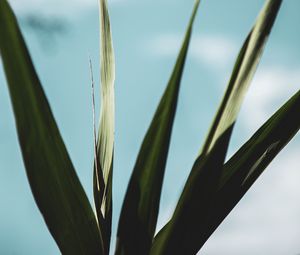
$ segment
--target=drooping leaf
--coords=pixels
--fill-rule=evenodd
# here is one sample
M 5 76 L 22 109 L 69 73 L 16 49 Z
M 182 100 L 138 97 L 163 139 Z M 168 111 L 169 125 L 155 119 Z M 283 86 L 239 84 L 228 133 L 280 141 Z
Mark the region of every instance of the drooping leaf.
M 212 198 L 218 187 L 232 131 L 239 111 L 246 92 L 252 79 L 260 59 L 263 50 L 281 4 L 281 0 L 268 0 L 260 14 L 255 24 L 247 38 L 239 54 L 230 80 L 225 94 L 203 147 L 193 166 L 191 173 L 188 179 L 171 220 L 168 225 L 154 242 L 151 252 L 151 254 L 163 254 L 165 255 L 178 253 L 181 254 L 195 254 L 202 247 L 201 238 L 201 232 L 206 223 L 210 213 L 210 207 Z
M 192 15 L 187 30 L 186 35 L 171 77 L 142 144 L 128 187 L 120 217 L 118 233 L 118 240 L 116 254 L 148 254 L 153 238 L 157 220 L 161 190 L 171 135 L 176 109 L 180 84 L 185 62 L 191 35 L 193 22 L 200 2 L 196 1 Z
M 0 49 L 15 117 L 19 141 L 28 178 L 35 200 L 51 233 L 63 254 L 103 254 L 102 242 L 95 216 L 75 171 L 58 129 L 44 92 L 42 88 L 14 15 L 6 0 L 0 0 Z
M 111 232 L 112 206 L 112 176 L 113 162 L 114 140 L 114 114 L 115 110 L 114 93 L 115 69 L 115 62 L 112 38 L 109 15 L 107 5 L 107 0 L 100 0 L 100 38 L 101 42 L 100 49 L 100 60 L 101 68 L 100 72 L 101 76 L 101 101 L 100 124 L 97 145 L 97 157 L 94 169 L 94 197 L 98 220 L 101 231 L 104 238 L 105 249 L 107 254 L 109 251 Z

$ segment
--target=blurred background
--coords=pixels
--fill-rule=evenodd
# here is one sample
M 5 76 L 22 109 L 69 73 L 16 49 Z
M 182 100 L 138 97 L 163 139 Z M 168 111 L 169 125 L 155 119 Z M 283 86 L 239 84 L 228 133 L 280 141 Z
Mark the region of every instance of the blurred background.
M 108 0 L 110 11 L 116 59 L 116 128 L 114 182 L 113 251 L 120 208 L 138 150 L 169 77 L 177 55 L 193 5 L 194 0 Z M 89 55 L 93 61 L 95 80 L 99 82 L 99 32 L 97 0 L 10 0 L 17 16 L 37 70 L 75 167 L 89 197 L 92 202 L 92 175 L 93 153 L 91 86 L 89 71 Z M 201 146 L 228 81 L 237 54 L 263 4 L 263 0 L 234 1 L 203 0 L 200 5 L 184 74 L 163 189 L 158 229 L 164 225 L 171 215 L 193 162 Z M 300 135 L 294 139 L 269 166 L 266 171 L 208 241 L 200 253 L 204 255 L 241 255 L 266 255 L 295 255 L 300 253 Z M 15 130 L 15 125 L 3 70 L 0 62 L 0 204 L 0 254 L 6 255 L 25 254 L 41 254 L 45 255 L 60 254 L 58 249 L 47 228 L 36 206 L 27 181 Z M 236 151 L 275 110 L 300 88 L 300 31 L 299 0 L 284 1 L 257 72 L 248 93 L 233 134 L 229 156 Z M 99 114 L 99 85 L 96 92 L 97 112 Z

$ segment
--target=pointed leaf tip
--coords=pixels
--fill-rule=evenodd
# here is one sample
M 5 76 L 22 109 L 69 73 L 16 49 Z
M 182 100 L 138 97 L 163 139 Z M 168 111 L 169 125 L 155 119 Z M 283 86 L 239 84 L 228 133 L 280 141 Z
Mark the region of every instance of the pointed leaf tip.
M 153 238 L 157 220 L 161 190 L 172 130 L 177 104 L 179 89 L 190 40 L 192 27 L 198 7 L 200 1 L 196 1 L 183 43 L 169 82 L 160 102 L 153 119 L 147 132 L 138 155 L 134 169 L 128 187 L 121 213 L 118 230 L 118 239 L 116 253 L 117 255 L 148 254 Z

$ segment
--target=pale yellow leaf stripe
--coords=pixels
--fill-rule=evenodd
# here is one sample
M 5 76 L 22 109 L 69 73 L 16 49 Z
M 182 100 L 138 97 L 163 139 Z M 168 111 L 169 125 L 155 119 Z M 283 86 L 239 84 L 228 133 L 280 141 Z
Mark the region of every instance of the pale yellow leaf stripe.
M 281 3 L 281 0 L 267 0 L 257 19 L 249 38 L 248 44 L 236 77 L 229 82 L 228 90 L 231 90 L 229 97 L 227 99 L 226 93 L 220 107 L 219 111 L 213 124 L 204 146 L 200 153 L 208 154 L 214 146 L 217 140 L 229 127 L 233 125 L 236 119 L 248 88 L 256 70 L 268 36 L 270 31 L 270 26 L 272 26 L 272 21 L 276 15 L 274 15 Z M 222 114 L 219 114 L 221 110 Z
M 97 147 L 98 151 L 97 153 L 100 161 L 100 165 L 103 173 L 103 177 L 106 188 L 107 186 L 108 179 L 112 164 L 113 157 L 114 141 L 114 132 L 115 104 L 114 93 L 115 71 L 115 65 L 114 54 L 110 24 L 107 6 L 107 0 L 100 0 L 100 23 L 101 27 L 100 32 L 100 39 L 101 43 L 100 48 L 100 62 L 101 66 L 100 70 L 101 78 L 101 102 L 100 123 Z M 104 192 L 103 202 L 102 207 L 102 212 L 105 217 L 105 196 L 106 192 Z

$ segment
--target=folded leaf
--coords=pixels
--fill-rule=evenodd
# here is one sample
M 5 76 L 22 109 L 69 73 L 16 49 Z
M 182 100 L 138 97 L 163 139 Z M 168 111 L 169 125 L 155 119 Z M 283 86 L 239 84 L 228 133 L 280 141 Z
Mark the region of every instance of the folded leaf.
M 166 89 L 142 144 L 129 184 L 123 205 L 119 223 L 118 234 L 118 240 L 116 254 L 148 254 L 156 226 L 161 190 L 172 130 L 176 109 L 181 79 L 192 31 L 192 27 L 198 7 L 200 1 L 196 1 L 191 19 L 188 26 L 185 38 L 174 69 Z
M 63 254 L 103 254 L 102 243 L 94 214 L 81 184 L 77 176 L 58 129 L 49 105 L 34 68 L 24 41 L 13 13 L 6 0 L 0 0 L 0 49 L 15 117 L 19 141 L 28 178 L 35 200 L 51 233 Z
M 100 0 L 100 37 L 101 41 L 100 50 L 100 60 L 101 68 L 100 72 L 101 76 L 101 103 L 100 124 L 97 145 L 97 154 L 96 163 L 94 169 L 94 197 L 98 220 L 101 231 L 104 238 L 105 251 L 108 255 L 109 251 L 111 232 L 112 208 L 112 176 L 113 162 L 114 140 L 114 114 L 115 110 L 114 93 L 115 69 L 115 64 L 111 30 L 108 10 L 107 5 L 107 0 Z
M 216 191 L 222 174 L 223 166 L 233 128 L 239 111 L 246 92 L 252 79 L 260 59 L 263 50 L 281 4 L 281 1 L 275 0 L 268 0 L 260 14 L 255 24 L 247 38 L 239 54 L 230 80 L 225 94 L 203 147 L 197 159 L 194 164 L 190 175 L 187 181 L 172 218 L 168 225 L 155 241 L 150 254 L 175 254 L 176 252 L 180 254 L 195 254 L 202 247 L 200 236 L 210 214 L 210 207 L 213 195 Z

